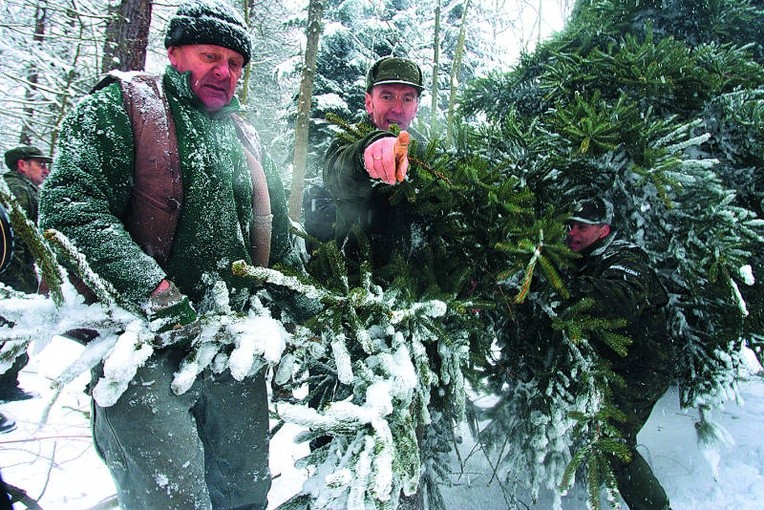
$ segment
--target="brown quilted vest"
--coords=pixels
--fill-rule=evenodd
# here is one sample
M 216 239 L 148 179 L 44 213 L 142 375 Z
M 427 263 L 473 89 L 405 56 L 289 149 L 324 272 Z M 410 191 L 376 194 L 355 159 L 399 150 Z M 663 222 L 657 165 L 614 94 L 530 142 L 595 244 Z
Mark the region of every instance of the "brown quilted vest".
M 113 71 L 93 89 L 98 90 L 116 81 L 120 84 L 126 111 L 131 121 L 135 150 L 134 182 L 130 209 L 125 220 L 125 226 L 137 244 L 165 268 L 173 244 L 175 231 L 183 205 L 183 191 L 177 138 L 174 123 L 162 84 L 162 77 L 142 73 Z M 251 257 L 254 265 L 267 267 L 270 253 L 272 221 L 269 193 L 263 168 L 260 162 L 259 143 L 257 135 L 238 115 L 232 115 L 252 177 L 254 222 L 250 234 L 252 250 Z

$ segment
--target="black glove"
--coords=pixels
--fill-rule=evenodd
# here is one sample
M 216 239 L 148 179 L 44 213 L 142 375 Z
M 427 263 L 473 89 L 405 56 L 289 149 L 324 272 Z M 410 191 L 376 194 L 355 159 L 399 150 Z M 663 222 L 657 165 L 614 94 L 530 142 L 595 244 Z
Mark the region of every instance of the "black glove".
M 147 304 L 147 315 L 150 330 L 156 333 L 153 345 L 156 349 L 178 344 L 189 346 L 194 339 L 200 334 L 201 326 L 197 314 L 186 295 L 181 294 L 173 283 L 169 281 L 169 287 L 151 295 Z

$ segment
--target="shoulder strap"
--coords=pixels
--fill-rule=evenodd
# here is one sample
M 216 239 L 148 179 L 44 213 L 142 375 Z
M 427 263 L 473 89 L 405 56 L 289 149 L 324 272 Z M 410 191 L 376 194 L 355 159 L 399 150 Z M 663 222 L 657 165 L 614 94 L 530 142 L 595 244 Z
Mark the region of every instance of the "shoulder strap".
M 178 146 L 175 126 L 163 88 L 162 77 L 143 73 L 113 71 L 96 87 L 100 88 L 115 81 L 119 82 L 122 92 L 125 109 L 130 119 L 133 131 L 135 168 L 130 210 L 125 220 L 126 227 L 136 242 L 163 267 L 165 267 L 172 247 L 183 200 L 183 193 Z
M 271 210 L 270 197 L 266 177 L 261 162 L 259 138 L 256 131 L 238 115 L 234 114 L 232 116 L 251 174 L 253 190 L 253 226 L 250 232 L 250 240 L 252 248 L 252 263 L 257 266 L 267 267 L 269 262 L 270 254 L 273 215 Z

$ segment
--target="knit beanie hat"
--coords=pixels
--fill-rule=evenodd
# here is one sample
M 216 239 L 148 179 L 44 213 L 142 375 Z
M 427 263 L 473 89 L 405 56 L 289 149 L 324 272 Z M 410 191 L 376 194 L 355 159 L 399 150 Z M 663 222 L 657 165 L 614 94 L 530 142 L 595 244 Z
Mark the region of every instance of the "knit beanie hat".
M 166 47 L 194 44 L 207 44 L 221 46 L 237 52 L 244 58 L 244 66 L 251 60 L 251 42 L 245 22 L 241 15 L 222 0 L 191 0 L 179 6 L 175 14 L 169 21 L 164 42 Z

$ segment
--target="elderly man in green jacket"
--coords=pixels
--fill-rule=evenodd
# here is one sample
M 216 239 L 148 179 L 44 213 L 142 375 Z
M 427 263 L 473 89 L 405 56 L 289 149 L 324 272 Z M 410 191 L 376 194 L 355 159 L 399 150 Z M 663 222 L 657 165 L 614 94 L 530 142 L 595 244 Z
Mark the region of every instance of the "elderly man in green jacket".
M 654 406 L 672 382 L 672 345 L 668 333 L 666 311 L 668 296 L 655 271 L 651 268 L 647 254 L 638 246 L 617 238 L 613 229 L 613 204 L 604 199 L 596 197 L 578 202 L 576 210 L 569 219 L 567 244 L 571 250 L 581 255 L 570 279 L 569 288 L 574 299 L 591 298 L 594 302 L 591 314 L 610 319 L 626 319 L 626 325 L 622 332 L 631 339 L 627 356 L 620 356 L 604 344 L 593 344 L 599 353 L 610 362 L 612 369 L 625 380 L 625 387 L 612 386 L 614 403 L 626 415 L 626 422 L 616 424 L 622 431 L 632 454 L 631 463 L 614 460 L 613 465 L 620 493 L 631 510 L 666 510 L 670 508 L 669 500 L 663 488 L 646 461 L 637 450 L 637 434 L 647 421 Z
M 154 509 L 266 508 L 269 487 L 267 394 L 263 371 L 237 382 L 227 370 L 221 373 L 204 372 L 187 392 L 177 396 L 170 391 L 173 376 L 198 330 L 198 315 L 218 299 L 214 292 L 224 282 L 233 311 L 246 311 L 256 284 L 231 272 L 231 263 L 241 259 L 251 264 L 297 264 L 290 242 L 284 190 L 276 172 L 251 143 L 243 143 L 235 116 L 240 106 L 234 95 L 237 83 L 251 56 L 252 46 L 243 17 L 221 0 L 194 0 L 181 5 L 169 21 L 165 39 L 170 64 L 159 82 L 158 98 L 166 98 L 167 112 L 145 106 L 132 109 L 132 115 L 165 117 L 177 136 L 159 136 L 145 144 L 126 106 L 125 83 L 112 83 L 89 95 L 70 113 L 63 126 L 54 165 L 41 201 L 41 227 L 61 230 L 86 256 L 91 267 L 159 328 L 158 334 L 172 328 L 173 334 L 161 336 L 153 355 L 138 371 L 127 390 L 112 407 L 94 406 L 94 439 L 116 482 L 121 509 Z M 153 160 L 140 153 L 168 140 L 174 142 L 180 169 L 174 168 L 172 158 L 161 161 L 167 151 L 158 151 L 155 173 L 159 182 L 151 182 Z

